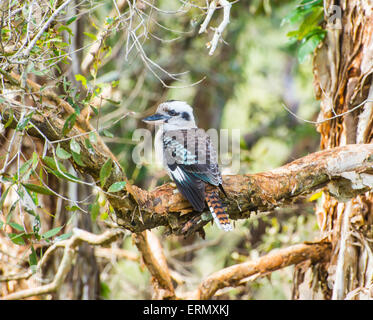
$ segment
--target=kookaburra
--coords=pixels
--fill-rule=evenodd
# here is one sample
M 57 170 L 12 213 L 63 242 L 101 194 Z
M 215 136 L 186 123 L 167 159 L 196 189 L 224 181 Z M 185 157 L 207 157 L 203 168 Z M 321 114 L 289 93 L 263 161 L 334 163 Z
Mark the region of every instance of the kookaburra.
M 203 212 L 207 205 L 210 210 L 213 217 L 218 226 L 225 231 L 232 230 L 225 207 L 219 197 L 219 189 L 225 194 L 222 184 L 222 180 L 217 161 L 217 156 L 209 137 L 204 130 L 197 128 L 194 118 L 192 107 L 183 101 L 169 100 L 159 105 L 155 114 L 142 120 L 148 123 L 159 124 L 160 126 L 155 138 L 155 146 L 156 152 L 162 159 L 163 165 L 181 193 L 191 204 L 196 211 Z

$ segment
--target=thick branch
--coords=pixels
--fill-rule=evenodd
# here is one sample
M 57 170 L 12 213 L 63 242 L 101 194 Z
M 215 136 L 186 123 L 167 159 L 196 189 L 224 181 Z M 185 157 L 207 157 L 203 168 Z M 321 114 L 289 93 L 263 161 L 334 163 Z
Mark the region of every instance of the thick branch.
M 300 197 L 314 192 L 319 189 L 327 186 L 329 191 L 338 198 L 347 199 L 370 190 L 373 184 L 372 168 L 373 160 L 373 144 L 360 144 L 341 147 L 322 151 L 308 155 L 280 168 L 263 173 L 243 175 L 223 176 L 224 187 L 229 197 L 225 199 L 228 206 L 228 212 L 231 219 L 241 219 L 248 218 L 252 212 L 266 212 L 291 203 Z M 137 233 L 160 226 L 168 226 L 171 232 L 179 234 L 185 234 L 185 225 L 193 218 L 199 223 L 198 228 L 208 222 L 199 220 L 200 214 L 192 211 L 190 204 L 180 195 L 172 184 L 166 184 L 148 192 L 130 184 L 127 180 L 125 174 L 117 161 L 113 161 L 113 168 L 103 190 L 107 191 L 109 186 L 115 182 L 122 181 L 127 181 L 126 190 L 115 193 L 107 193 L 108 199 L 115 210 L 112 218 L 122 227 Z M 28 129 L 28 134 L 47 139 L 52 142 L 58 140 L 64 149 L 70 151 L 70 140 L 73 136 L 80 147 L 82 160 L 85 166 L 80 166 L 71 157 L 70 159 L 76 170 L 84 174 L 89 174 L 98 183 L 101 169 L 104 163 L 113 156 L 106 146 L 101 142 L 93 146 L 93 151 L 87 148 L 85 143 L 87 128 L 74 128 L 66 135 L 61 134 L 65 122 L 54 109 L 39 106 L 31 119 L 32 124 L 38 129 L 32 128 Z M 0 103 L 0 110 L 3 122 L 7 122 L 11 115 L 10 108 L 6 105 Z M 11 125 L 15 126 L 21 114 L 17 107 L 13 109 L 15 120 Z M 44 91 L 37 93 L 39 99 L 44 98 Z M 51 103 L 55 102 L 47 98 Z
M 201 283 L 198 289 L 187 298 L 205 300 L 210 298 L 220 289 L 227 287 L 234 287 L 242 284 L 246 278 L 253 276 L 262 276 L 274 271 L 291 265 L 298 264 L 306 260 L 310 260 L 314 263 L 327 260 L 330 254 L 331 248 L 330 244 L 326 242 L 321 242 L 319 243 L 307 243 L 295 245 L 288 248 L 275 250 L 268 254 L 255 260 L 246 262 L 222 269 L 212 274 Z

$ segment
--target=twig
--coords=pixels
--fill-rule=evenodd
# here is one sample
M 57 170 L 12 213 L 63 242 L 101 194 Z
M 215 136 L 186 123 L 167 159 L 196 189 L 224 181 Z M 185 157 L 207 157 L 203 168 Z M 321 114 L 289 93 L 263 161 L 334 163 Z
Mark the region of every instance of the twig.
M 347 111 L 329 118 L 319 121 L 312 121 L 304 119 L 300 117 L 291 110 L 284 104 L 283 105 L 284 108 L 292 115 L 298 119 L 304 122 L 317 125 L 321 124 L 326 122 L 343 116 L 353 112 L 358 109 L 365 105 L 365 104 L 369 102 L 373 102 L 373 100 L 367 99 L 365 101 L 351 109 Z
M 31 270 L 21 273 L 7 275 L 3 276 L 4 275 L 0 276 L 0 282 L 4 282 L 16 280 L 28 279 L 29 278 L 32 276 L 32 271 Z
M 208 8 L 208 13 L 207 11 L 206 17 L 202 24 L 201 25 L 199 32 L 199 34 L 206 32 L 207 27 L 212 17 L 212 16 L 216 9 L 216 0 L 212 0 Z
M 213 55 L 216 49 L 218 42 L 221 38 L 223 32 L 229 23 L 231 4 L 229 1 L 225 0 L 219 0 L 219 2 L 223 8 L 223 20 L 215 31 L 213 38 L 210 44 L 210 48 L 209 55 Z
M 200 242 L 199 243 L 195 243 L 191 245 L 177 249 L 172 250 L 169 255 L 172 257 L 173 257 L 195 251 L 205 248 L 218 245 L 222 240 L 224 236 L 224 234 L 221 234 L 220 236 L 213 240 Z

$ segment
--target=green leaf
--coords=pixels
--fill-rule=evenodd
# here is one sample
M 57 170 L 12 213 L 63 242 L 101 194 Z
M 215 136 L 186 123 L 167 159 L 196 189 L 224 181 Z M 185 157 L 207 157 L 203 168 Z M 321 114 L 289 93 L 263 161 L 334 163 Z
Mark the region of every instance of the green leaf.
M 75 211 L 79 210 L 79 207 L 75 205 L 71 206 L 65 206 L 65 209 L 69 211 Z
M 46 167 L 46 170 L 50 173 L 51 173 L 57 177 L 61 179 L 64 179 L 73 182 L 81 181 L 81 179 L 68 173 L 63 171 L 63 174 L 60 172 L 56 170 L 51 169 L 48 167 Z
M 38 164 L 39 160 L 38 154 L 34 151 L 32 157 L 32 169 L 35 170 Z
M 50 168 L 54 170 L 58 170 L 57 168 L 56 159 L 52 157 L 46 156 L 43 158 L 43 162 Z M 64 173 L 67 173 L 67 169 L 66 168 L 61 162 L 57 160 L 58 162 L 58 166 L 60 170 Z
M 43 186 L 32 184 L 28 184 L 24 183 L 22 184 L 27 190 L 32 191 L 40 194 L 49 195 L 54 195 L 54 193 L 45 187 Z
M 8 235 L 10 240 L 14 243 L 18 245 L 25 245 L 25 243 L 23 237 L 24 233 L 18 234 L 13 233 L 9 233 Z
M 71 17 L 71 18 L 67 20 L 66 25 L 68 25 L 75 21 L 77 18 L 77 16 L 75 16 Z
M 34 269 L 36 270 L 35 271 L 37 270 L 32 267 L 36 267 L 37 263 L 37 256 L 35 250 L 33 246 L 31 246 L 31 254 L 29 256 L 29 263 L 31 268 L 34 273 Z
M 30 159 L 27 161 L 20 167 L 19 172 L 22 177 L 31 167 L 32 163 L 32 159 Z
M 15 176 L 17 180 L 21 178 L 23 179 L 21 180 L 27 181 L 29 178 L 31 174 L 31 171 L 32 159 L 28 160 L 19 168 L 19 172 L 20 176 L 19 178 L 17 174 Z
M 11 188 L 11 186 L 9 186 L 1 196 L 0 201 L 0 211 L 2 211 L 2 209 L 5 199 L 7 196 Z
M 111 138 L 115 137 L 114 136 L 111 132 L 105 129 L 101 132 L 107 137 Z
M 70 147 L 71 151 L 75 152 L 76 154 L 80 154 L 81 149 L 79 144 L 74 138 L 72 139 L 71 139 L 70 143 Z
M 107 219 L 109 216 L 107 211 L 103 212 L 100 216 L 100 219 L 103 221 Z
M 96 144 L 97 142 L 97 137 L 95 132 L 90 132 L 89 135 L 89 140 L 92 144 Z
M 74 125 L 76 121 L 76 115 L 77 114 L 73 113 L 66 119 L 62 130 L 62 134 L 65 135 L 69 132 L 70 132 Z
M 87 88 L 87 80 L 84 76 L 80 74 L 76 74 L 75 77 L 76 81 L 81 82 L 84 87 Z
M 97 40 L 97 36 L 91 33 L 85 32 L 82 33 L 87 36 L 96 41 Z
M 298 53 L 298 59 L 300 63 L 301 63 L 305 62 L 309 55 L 313 53 L 319 44 L 324 38 L 326 34 L 316 34 L 303 42 L 299 48 Z
M 112 24 L 114 22 L 114 18 L 112 17 L 106 17 L 105 22 L 107 24 Z
M 4 128 L 5 130 L 9 125 L 10 127 L 10 125 L 13 121 L 14 117 L 13 110 L 10 110 L 10 113 L 8 121 L 5 123 Z
M 105 184 L 107 179 L 110 175 L 112 168 L 112 160 L 110 157 L 105 163 L 100 170 L 100 179 L 101 187 L 104 187 Z
M 116 182 L 111 185 L 108 190 L 108 192 L 117 192 L 121 190 L 125 187 L 126 183 L 126 181 L 122 181 L 120 182 Z
M 72 36 L 74 35 L 71 29 L 71 28 L 68 27 L 64 25 L 62 25 L 58 28 L 58 32 L 61 33 L 63 31 L 67 31 L 71 37 Z
M 98 110 L 98 109 L 91 105 L 90 106 L 90 107 L 95 114 L 97 117 L 99 113 Z
M 18 122 L 18 123 L 16 127 L 16 131 L 21 131 L 25 129 L 33 115 L 34 111 L 31 112 L 22 119 L 22 121 Z
M 7 224 L 9 225 L 13 228 L 19 231 L 23 232 L 25 231 L 22 225 L 19 224 L 14 222 L 11 222 Z
M 81 155 L 77 153 L 72 151 L 71 154 L 72 152 L 72 156 L 75 162 L 80 166 L 84 167 L 86 166 L 82 160 L 81 157 Z
M 65 160 L 70 158 L 71 156 L 72 155 L 61 147 L 60 148 L 60 144 L 59 143 L 56 149 L 56 153 L 57 157 L 61 158 L 59 159 L 63 159 Z
M 324 10 L 321 6 L 320 8 L 314 8 L 310 14 L 304 19 L 298 31 L 298 40 L 302 40 L 304 38 L 311 32 L 316 28 L 320 28 L 319 25 L 322 21 L 324 16 Z
M 68 233 L 63 234 L 55 238 L 55 242 L 56 242 L 68 239 L 72 236 L 73 233 L 72 232 L 68 232 Z
M 100 210 L 100 206 L 97 200 L 90 206 L 91 218 L 91 219 L 93 222 L 96 221 L 98 215 Z
M 89 139 L 87 137 L 85 140 L 85 146 L 89 149 L 93 151 L 93 147 Z
M 50 230 L 49 230 L 43 234 L 42 233 L 42 237 L 43 239 L 47 239 L 52 237 L 56 235 L 63 227 L 64 226 L 60 226 L 55 228 L 54 228 Z
M 106 101 L 115 105 L 120 105 L 121 103 L 121 101 L 119 101 L 113 100 L 109 98 L 105 98 Z
M 111 296 L 110 293 L 111 293 L 111 289 L 110 289 L 109 285 L 104 282 L 101 282 L 100 285 L 100 294 L 104 299 L 108 299 L 109 300 Z

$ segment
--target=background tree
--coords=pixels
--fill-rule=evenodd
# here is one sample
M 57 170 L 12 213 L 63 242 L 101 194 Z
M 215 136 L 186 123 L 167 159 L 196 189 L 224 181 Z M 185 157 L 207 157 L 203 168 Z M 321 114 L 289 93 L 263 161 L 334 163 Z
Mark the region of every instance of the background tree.
M 371 215 L 370 201 L 372 148 L 370 144 L 371 126 L 372 39 L 371 4 L 358 1 L 344 3 L 325 1 L 257 1 L 230 3 L 224 0 L 206 2 L 172 1 L 46 1 L 31 1 L 1 3 L 0 67 L 1 87 L 0 103 L 2 128 L 1 134 L 0 295 L 6 299 L 35 298 L 70 299 L 125 298 L 189 298 L 208 299 L 214 296 L 233 299 L 294 298 L 364 298 L 372 296 Z M 145 125 L 140 121 L 166 99 L 187 100 L 193 105 L 201 128 L 233 128 L 241 130 L 240 173 L 232 176 L 229 167 L 223 167 L 229 212 L 237 227 L 231 234 L 221 234 L 209 221 L 209 214 L 197 215 L 167 181 L 163 173 L 151 163 L 134 163 L 132 153 L 138 142 L 133 139 L 133 131 Z M 320 139 L 316 129 L 321 133 L 321 152 L 316 153 Z M 322 109 L 313 96 L 313 84 Z M 313 69 L 309 58 L 315 51 Z

